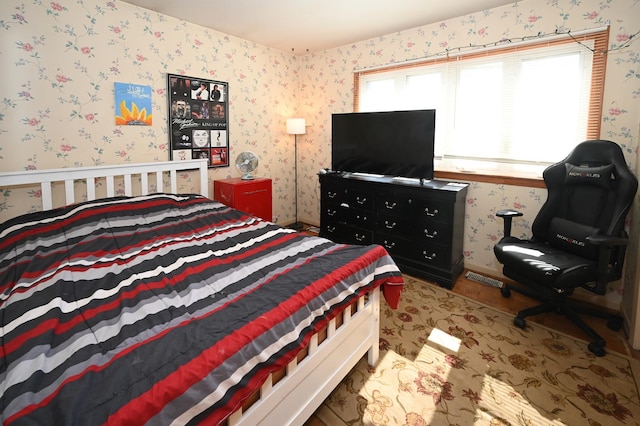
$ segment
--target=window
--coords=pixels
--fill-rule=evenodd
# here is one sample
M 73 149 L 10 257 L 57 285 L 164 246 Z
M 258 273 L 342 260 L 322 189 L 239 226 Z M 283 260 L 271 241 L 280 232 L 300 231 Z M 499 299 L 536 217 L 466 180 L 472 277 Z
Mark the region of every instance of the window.
M 420 63 L 356 73 L 355 107 L 358 112 L 409 109 L 436 109 L 436 154 L 445 170 L 450 159 L 456 170 L 493 170 L 499 174 L 516 174 L 520 171 L 540 171 L 547 165 L 560 160 L 580 141 L 599 138 L 604 72 L 606 56 L 600 52 L 606 51 L 608 40 L 608 29 L 578 37 L 574 36 L 532 44 L 524 44 L 506 49 L 494 49 Z

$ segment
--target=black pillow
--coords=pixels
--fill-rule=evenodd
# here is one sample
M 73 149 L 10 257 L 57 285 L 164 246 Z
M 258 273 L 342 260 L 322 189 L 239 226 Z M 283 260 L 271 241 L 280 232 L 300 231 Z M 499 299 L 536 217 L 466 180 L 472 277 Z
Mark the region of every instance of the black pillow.
M 547 238 L 550 244 L 567 252 L 586 258 L 593 260 L 597 260 L 599 248 L 587 241 L 587 236 L 599 234 L 600 229 L 584 225 L 562 218 L 555 217 L 551 221 L 548 230 Z
M 566 170 L 565 183 L 570 184 L 589 184 L 598 186 L 606 190 L 611 189 L 611 178 L 614 167 L 613 164 L 609 164 L 601 166 L 596 166 L 592 167 L 586 166 L 577 166 L 569 163 L 565 163 Z

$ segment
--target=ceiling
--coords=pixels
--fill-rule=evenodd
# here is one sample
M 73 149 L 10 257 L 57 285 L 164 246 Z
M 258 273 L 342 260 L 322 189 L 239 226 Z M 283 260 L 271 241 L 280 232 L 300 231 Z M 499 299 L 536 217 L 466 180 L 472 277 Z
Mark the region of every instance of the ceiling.
M 516 2 L 513 0 L 292 0 L 120 0 L 154 11 L 276 49 L 302 54 L 317 52 L 380 36 L 469 14 Z

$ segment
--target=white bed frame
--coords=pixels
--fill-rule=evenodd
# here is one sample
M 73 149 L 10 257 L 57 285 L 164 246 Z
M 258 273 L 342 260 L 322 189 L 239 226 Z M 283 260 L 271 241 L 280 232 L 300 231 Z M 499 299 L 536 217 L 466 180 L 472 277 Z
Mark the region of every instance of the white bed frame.
M 380 290 L 376 289 L 361 298 L 353 305 L 331 321 L 322 337 L 313 336 L 304 356 L 296 358 L 278 375 L 272 374 L 262 386 L 258 400 L 245 410 L 241 409 L 232 414 L 226 422 L 230 425 L 302 425 L 315 411 L 331 392 L 364 355 L 368 353 L 368 363 L 373 366 L 379 358 L 379 344 Z M 179 171 L 198 170 L 200 182 L 200 194 L 208 197 L 208 170 L 206 160 L 188 160 L 109 166 L 103 166 L 0 173 L 0 189 L 24 185 L 40 185 L 43 210 L 52 209 L 54 204 L 52 184 L 63 182 L 65 189 L 65 201 L 61 205 L 75 203 L 75 186 L 78 181 L 86 182 L 86 200 L 96 199 L 96 185 L 105 178 L 107 197 L 116 196 L 116 179 L 124 179 L 124 195 L 146 195 L 149 191 L 177 193 L 177 175 Z M 134 194 L 134 177 L 139 179 L 141 194 Z M 149 189 L 149 175 L 155 175 L 155 188 Z M 165 176 L 169 173 L 170 187 L 165 189 Z

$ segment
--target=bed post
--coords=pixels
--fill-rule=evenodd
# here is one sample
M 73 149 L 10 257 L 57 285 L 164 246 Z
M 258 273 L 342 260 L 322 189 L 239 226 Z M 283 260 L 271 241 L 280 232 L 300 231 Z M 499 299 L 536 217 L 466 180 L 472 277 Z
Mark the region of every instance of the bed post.
M 201 163 L 199 168 L 200 176 L 200 194 L 208 198 L 210 198 L 208 188 L 209 188 L 208 179 L 208 168 L 206 160 Z
M 367 353 L 368 355 L 368 364 L 373 367 L 377 362 L 379 358 L 379 345 L 380 323 L 380 315 L 381 291 L 379 287 L 371 292 L 373 314 L 370 320 L 371 333 L 370 334 L 370 341 L 371 345 Z

